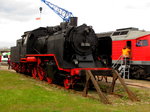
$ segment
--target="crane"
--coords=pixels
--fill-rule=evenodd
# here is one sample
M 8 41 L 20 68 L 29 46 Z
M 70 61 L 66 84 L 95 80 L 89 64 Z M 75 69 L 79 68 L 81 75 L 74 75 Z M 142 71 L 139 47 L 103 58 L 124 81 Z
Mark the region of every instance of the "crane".
M 70 21 L 70 17 L 74 17 L 73 16 L 72 12 L 70 12 L 58 6 L 53 4 L 46 0 L 40 0 L 43 2 L 50 8 L 59 16 L 63 19 L 64 22 L 69 22 Z

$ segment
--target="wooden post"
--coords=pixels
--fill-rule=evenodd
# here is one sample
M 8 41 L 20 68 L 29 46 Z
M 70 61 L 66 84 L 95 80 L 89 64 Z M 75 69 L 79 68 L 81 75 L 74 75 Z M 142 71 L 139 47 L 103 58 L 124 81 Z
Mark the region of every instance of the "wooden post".
M 132 91 L 129 90 L 124 81 L 116 70 L 113 70 L 113 74 L 117 77 L 118 77 L 119 80 L 122 85 L 127 93 L 129 97 L 132 101 L 139 101 L 139 100 Z
M 98 94 L 101 102 L 103 102 L 105 104 L 110 104 L 110 103 L 107 98 L 102 92 L 99 86 L 97 81 L 95 79 L 93 75 L 89 69 L 87 72 L 86 70 L 86 78 L 87 76 L 86 81 L 85 87 L 83 92 L 83 96 L 87 96 L 88 90 L 88 85 L 90 80 L 90 78 L 92 82 L 97 91 Z
M 86 81 L 85 86 L 83 92 L 83 96 L 84 96 L 86 97 L 88 93 L 88 89 L 90 80 L 91 80 L 99 96 L 101 102 L 103 102 L 105 104 L 111 104 L 107 98 L 102 92 L 98 84 L 98 83 L 93 75 L 90 70 L 84 72 L 86 72 Z M 139 101 L 139 100 L 132 91 L 130 91 L 128 87 L 126 85 L 124 81 L 116 70 L 113 69 L 112 71 L 113 73 L 113 79 L 110 90 L 111 93 L 114 92 L 114 88 L 116 83 L 116 81 L 118 78 L 120 82 L 124 88 L 127 93 L 129 98 L 133 101 Z
M 86 80 L 85 87 L 83 91 L 83 94 L 81 94 L 85 97 L 87 97 L 88 91 L 89 86 L 90 76 L 86 74 Z
M 110 88 L 109 93 L 113 93 L 114 92 L 114 88 L 116 83 L 116 81 L 118 78 L 118 76 L 113 73 L 113 78 L 112 83 Z

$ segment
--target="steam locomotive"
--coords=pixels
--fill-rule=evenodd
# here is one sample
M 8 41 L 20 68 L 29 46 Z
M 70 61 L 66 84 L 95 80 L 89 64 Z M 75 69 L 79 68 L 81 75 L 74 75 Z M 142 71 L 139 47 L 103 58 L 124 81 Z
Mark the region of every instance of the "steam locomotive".
M 106 74 L 110 73 L 111 69 L 111 60 L 112 62 L 111 55 L 112 51 L 111 44 L 112 41 L 110 37 L 104 38 L 98 38 L 95 33 L 91 26 L 88 26 L 85 24 L 77 26 L 77 17 L 72 17 L 69 23 L 61 23 L 60 25 L 52 27 L 41 27 L 34 30 L 25 32 L 21 39 L 17 40 L 17 45 L 11 48 L 11 64 L 12 68 L 17 72 L 27 74 L 31 74 L 34 78 L 38 78 L 41 80 L 47 80 L 48 83 L 52 83 L 63 82 L 66 89 L 71 87 L 78 82 L 85 80 L 85 75 L 84 70 L 91 70 L 95 74 Z

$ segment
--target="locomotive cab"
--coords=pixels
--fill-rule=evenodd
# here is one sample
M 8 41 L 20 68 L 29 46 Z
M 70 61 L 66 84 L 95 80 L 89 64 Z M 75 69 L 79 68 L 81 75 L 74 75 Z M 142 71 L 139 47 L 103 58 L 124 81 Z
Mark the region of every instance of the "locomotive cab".
M 113 66 L 112 65 L 112 40 L 110 36 L 105 36 L 103 37 L 98 37 L 98 44 L 99 42 L 98 49 L 99 57 L 103 63 L 104 63 L 109 67 Z

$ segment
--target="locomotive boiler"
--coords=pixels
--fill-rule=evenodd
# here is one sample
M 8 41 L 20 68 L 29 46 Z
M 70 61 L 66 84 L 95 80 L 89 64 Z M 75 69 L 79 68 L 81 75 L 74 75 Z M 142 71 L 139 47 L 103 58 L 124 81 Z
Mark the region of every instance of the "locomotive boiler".
M 34 30 L 25 32 L 21 39 L 17 40 L 17 45 L 11 48 L 11 64 L 12 68 L 18 72 L 27 74 L 31 74 L 34 78 L 38 78 L 41 80 L 46 80 L 50 83 L 54 83 L 63 82 L 66 89 L 74 86 L 72 85 L 77 84 L 79 80 L 83 80 L 85 77 L 84 70 L 90 70 L 96 74 L 103 74 L 107 73 L 108 75 L 111 70 L 111 37 L 103 38 L 98 38 L 95 33 L 92 27 L 85 24 L 77 26 L 77 18 L 73 17 L 69 23 L 61 23 L 60 25 L 52 27 L 41 27 Z

